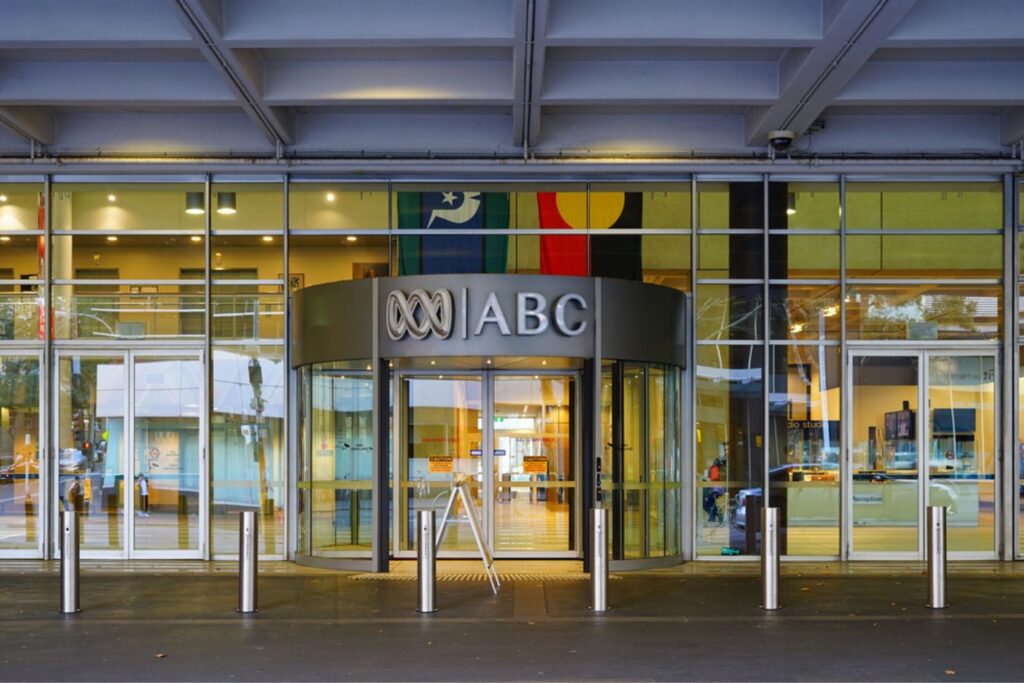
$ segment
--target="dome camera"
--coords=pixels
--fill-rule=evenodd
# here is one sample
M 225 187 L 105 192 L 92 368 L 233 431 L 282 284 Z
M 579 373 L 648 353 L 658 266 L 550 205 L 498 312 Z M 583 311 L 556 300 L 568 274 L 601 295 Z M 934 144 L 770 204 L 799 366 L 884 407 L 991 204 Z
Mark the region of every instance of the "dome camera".
M 769 143 L 772 149 L 778 152 L 785 151 L 791 146 L 796 137 L 796 133 L 789 130 L 776 130 L 769 133 L 768 138 Z

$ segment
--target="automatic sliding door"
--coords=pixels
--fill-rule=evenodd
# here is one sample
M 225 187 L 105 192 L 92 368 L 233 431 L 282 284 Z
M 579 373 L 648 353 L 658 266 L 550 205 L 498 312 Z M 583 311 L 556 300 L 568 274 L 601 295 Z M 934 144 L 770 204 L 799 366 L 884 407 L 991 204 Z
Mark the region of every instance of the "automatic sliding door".
M 150 356 L 133 354 L 132 408 L 134 453 L 131 488 L 134 503 L 133 550 L 162 555 L 199 556 L 201 535 L 200 515 L 205 491 L 202 462 L 202 428 L 204 374 L 199 356 L 190 354 Z
M 852 554 L 885 553 L 917 557 L 919 550 L 920 503 L 919 432 L 920 357 L 914 355 L 853 355 L 851 361 L 851 424 L 850 433 Z
M 575 380 L 570 376 L 544 375 L 516 376 L 495 374 L 493 386 L 494 549 L 496 553 L 567 552 L 575 550 L 575 475 L 574 458 L 575 440 L 574 405 Z
M 125 548 L 125 516 L 132 485 L 125 482 L 126 469 L 127 385 L 125 355 L 120 353 L 115 355 L 58 355 L 57 414 L 56 420 L 57 472 L 56 490 L 59 510 L 76 510 L 80 516 L 83 552 L 122 555 Z

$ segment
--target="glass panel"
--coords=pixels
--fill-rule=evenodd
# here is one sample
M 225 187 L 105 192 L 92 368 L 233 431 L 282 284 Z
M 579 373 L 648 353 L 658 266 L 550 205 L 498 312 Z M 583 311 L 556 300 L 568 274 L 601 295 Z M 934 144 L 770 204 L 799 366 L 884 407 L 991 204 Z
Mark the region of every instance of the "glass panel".
M 52 274 L 55 279 L 72 279 L 76 277 L 87 277 L 89 271 L 100 269 L 114 272 L 114 279 L 152 280 L 202 279 L 205 274 L 205 249 L 201 235 L 116 235 L 84 234 L 80 235 L 56 235 L 52 237 L 53 251 Z M 33 250 L 24 254 L 29 260 L 35 255 Z M 24 264 L 30 269 L 35 266 L 29 261 Z
M 236 554 L 238 549 L 238 513 L 247 510 L 261 510 L 259 547 L 261 553 L 279 555 L 284 553 L 284 512 L 286 507 L 284 414 L 285 410 L 283 348 L 279 346 L 257 346 L 218 347 L 213 350 L 213 404 L 211 414 L 211 534 L 214 554 Z
M 1001 288 L 997 286 L 908 284 L 904 285 L 856 285 L 848 288 L 846 305 L 848 338 L 872 340 L 1000 340 L 1002 320 Z
M 771 182 L 769 186 L 769 202 L 772 220 L 769 227 L 773 229 L 825 229 L 840 230 L 839 186 L 835 183 L 819 182 Z
M 942 278 L 955 277 L 1002 278 L 1002 237 L 998 235 L 876 235 L 848 235 L 847 240 L 847 273 L 849 277 L 898 278 Z
M 14 286 L 0 286 L 0 339 L 9 340 L 28 340 L 43 341 L 45 337 L 45 315 L 42 295 L 38 291 L 38 285 L 16 285 Z M 16 287 L 22 291 L 19 292 L 3 292 Z
M 217 285 L 212 287 L 211 300 L 211 335 L 214 339 L 231 340 L 257 339 L 262 340 L 282 340 L 284 336 L 285 317 L 284 312 L 284 296 L 281 291 L 282 287 L 275 285 Z
M 730 183 L 715 182 L 698 184 L 698 228 L 703 229 L 762 229 L 764 225 L 764 184 L 759 181 L 739 181 Z M 786 227 L 777 221 L 773 221 L 775 227 Z
M 262 235 L 236 236 L 217 236 L 213 238 L 212 245 L 211 263 L 213 271 L 212 277 L 216 279 L 242 279 L 283 280 L 283 237 L 275 235 Z
M 571 377 L 539 375 L 531 377 L 496 376 L 494 380 L 494 402 L 493 425 L 495 508 L 494 507 L 495 551 L 563 551 L 575 549 L 575 479 L 574 452 L 576 441 L 574 426 L 575 398 L 575 383 Z
M 761 305 L 763 298 L 763 287 L 759 285 L 702 284 L 698 285 L 696 321 L 698 339 L 762 339 L 764 335 L 763 311 Z
M 675 368 L 651 365 L 648 368 L 648 413 L 647 417 L 649 489 L 648 526 L 648 557 L 656 557 L 678 555 L 680 547 L 681 484 L 680 473 L 681 453 L 679 441 L 679 372 Z
M 990 356 L 954 356 L 928 355 L 928 396 L 931 430 L 928 451 L 928 505 L 947 506 L 947 547 L 950 552 L 970 551 L 991 553 L 995 551 L 995 478 L 998 433 L 995 428 L 995 359 Z
M 182 339 L 202 339 L 204 330 L 205 302 L 202 285 L 122 285 L 114 281 L 109 285 L 53 285 L 52 290 L 54 313 L 54 335 L 59 339 L 131 340 L 148 338 L 165 340 Z M 36 311 L 22 307 L 26 320 L 21 324 L 28 325 L 37 315 Z
M 213 230 L 282 230 L 284 222 L 284 199 L 282 182 L 269 183 L 217 183 L 212 186 L 211 202 L 213 213 L 211 218 Z
M 45 229 L 44 196 L 42 184 L 30 183 L 0 183 L 0 231 L 15 230 L 41 230 Z
M 205 383 L 202 364 L 197 356 L 136 358 L 134 362 L 134 478 L 135 499 L 134 548 L 138 550 L 198 550 L 200 536 L 199 519 L 201 490 L 200 447 L 201 388 Z
M 308 404 L 307 414 L 309 434 L 302 457 L 305 462 L 299 484 L 301 534 L 308 541 L 300 547 L 302 552 L 324 557 L 370 557 L 372 550 L 373 493 L 372 488 L 373 453 L 373 404 L 372 375 L 366 371 L 354 371 L 339 364 L 322 364 L 314 366 L 304 385 L 302 400 Z
M 836 347 L 814 346 L 774 346 L 770 348 L 771 366 L 769 400 L 770 438 L 769 459 L 770 505 L 780 508 L 781 525 L 780 542 L 782 554 L 832 556 L 839 555 L 840 473 L 840 349 Z
M 771 334 L 773 340 L 838 340 L 840 336 L 840 285 L 789 285 L 771 285 L 769 289 L 770 299 Z
M 621 534 L 617 544 L 614 531 L 612 536 L 613 556 L 617 559 L 633 559 L 647 557 L 648 533 L 647 523 L 649 491 L 647 485 L 647 445 L 645 430 L 647 407 L 643 367 L 632 364 L 624 364 L 622 383 L 622 443 L 613 455 L 612 466 L 616 502 L 613 515 L 622 519 Z
M 43 255 L 45 251 L 45 238 L 37 236 L 0 235 L 0 279 L 29 280 L 37 280 L 43 276 Z
M 846 189 L 847 228 L 854 229 L 1001 229 L 1003 222 L 1003 198 L 1001 181 L 994 182 L 878 183 L 848 183 Z
M 334 183 L 300 183 L 294 182 L 289 185 L 289 228 L 294 229 L 387 229 L 389 217 L 388 200 L 388 189 L 386 185 L 357 185 Z
M 203 183 L 177 183 L 165 184 L 143 183 L 55 183 L 52 189 L 51 220 L 53 230 L 182 230 L 203 232 L 205 223 L 205 189 Z M 37 226 L 33 219 L 32 226 Z
M 858 552 L 918 552 L 919 493 L 919 478 L 917 436 L 919 362 L 917 357 L 853 356 L 852 397 L 851 454 L 853 551 Z
M 402 492 L 398 517 L 401 525 L 402 549 L 415 550 L 416 512 L 421 509 L 435 509 L 440 519 L 454 483 L 465 480 L 482 520 L 482 415 L 481 380 L 477 376 L 445 376 L 435 378 L 407 376 L 402 382 L 403 404 L 403 435 L 400 479 Z M 458 501 L 452 512 L 441 548 L 445 550 L 475 550 L 476 546 L 466 512 Z
M 752 554 L 760 553 L 758 524 L 763 500 L 764 455 L 763 444 L 764 423 L 763 400 L 763 346 L 724 346 L 697 346 L 696 464 L 697 498 L 701 508 L 697 513 L 697 553 L 702 556 Z
M 131 486 L 126 490 L 125 483 L 126 375 L 123 357 L 60 356 L 58 364 L 59 379 L 57 431 L 58 465 L 57 491 L 60 509 L 78 511 L 83 550 L 120 550 L 124 548 L 124 519 L 126 496 L 132 494 Z
M 769 277 L 775 279 L 839 279 L 840 261 L 840 237 L 836 235 L 829 235 L 788 233 L 769 235 L 770 258 L 769 263 Z
M 1016 484 L 1018 500 L 1018 545 L 1016 551 L 1019 556 L 1024 554 L 1024 368 L 1024 346 L 1018 349 L 1018 427 L 1016 453 Z
M 534 230 L 543 228 L 582 229 L 587 228 L 587 189 L 585 184 L 480 184 L 466 185 L 446 183 L 437 184 L 395 185 L 392 194 L 393 227 L 401 229 L 525 229 Z
M 591 185 L 590 199 L 591 229 L 610 228 L 614 222 L 618 228 L 670 229 L 690 229 L 692 224 L 691 194 L 688 183 L 642 184 L 595 184 Z M 620 220 L 609 220 L 617 211 L 621 216 Z
M 722 279 L 726 278 L 749 279 L 758 279 L 764 276 L 764 239 L 761 235 L 751 234 L 717 235 L 698 235 L 698 277 Z
M 40 478 L 39 359 L 35 356 L 0 356 L 0 414 L 4 438 L 0 439 L 0 549 L 39 549 L 39 524 L 41 503 Z
M 306 286 L 341 280 L 352 280 L 376 277 L 385 277 L 389 275 L 389 259 L 388 236 L 349 235 L 345 236 L 324 236 L 292 235 L 289 242 L 289 277 L 291 282 L 290 291 Z

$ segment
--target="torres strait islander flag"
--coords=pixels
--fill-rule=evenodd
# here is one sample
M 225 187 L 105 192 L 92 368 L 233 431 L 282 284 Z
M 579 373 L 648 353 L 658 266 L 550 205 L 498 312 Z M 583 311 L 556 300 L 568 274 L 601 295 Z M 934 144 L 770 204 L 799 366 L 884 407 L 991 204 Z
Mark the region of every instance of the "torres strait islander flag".
M 611 277 L 625 279 L 642 280 L 641 235 L 600 235 L 592 232 L 590 238 L 590 275 L 597 277 Z M 640 228 L 642 224 L 642 192 L 596 192 L 590 194 L 590 221 L 592 228 Z M 587 275 L 587 237 L 583 235 L 546 235 L 541 237 L 540 273 L 563 275 Z M 542 192 L 537 194 L 540 228 L 545 229 L 585 228 L 587 217 L 587 194 L 582 192 Z
M 398 275 L 468 273 L 505 273 L 507 268 L 508 241 L 506 235 L 412 235 L 399 237 Z M 505 193 L 457 192 L 398 192 L 398 229 L 450 231 L 465 230 L 507 229 L 509 225 L 509 195 Z

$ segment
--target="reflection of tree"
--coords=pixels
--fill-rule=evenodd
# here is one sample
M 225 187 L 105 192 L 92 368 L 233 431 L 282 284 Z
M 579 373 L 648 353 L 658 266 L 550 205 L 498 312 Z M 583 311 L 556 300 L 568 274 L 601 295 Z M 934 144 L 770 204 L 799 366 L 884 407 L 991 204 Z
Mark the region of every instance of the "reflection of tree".
M 16 439 L 17 434 L 33 434 L 33 444 L 38 438 L 39 372 L 38 361 L 34 358 L 15 358 L 10 357 L 5 359 L 0 367 L 0 405 L 10 411 L 9 426 L 0 444 L 2 445 L 0 465 L 5 466 L 13 464 Z
M 957 330 L 967 332 L 976 332 L 977 302 L 964 295 L 940 294 L 933 294 L 914 298 L 877 295 L 869 295 L 863 327 L 874 338 L 893 338 L 904 339 L 908 337 L 907 330 L 908 323 L 919 322 L 934 323 L 939 333 L 945 330 Z

